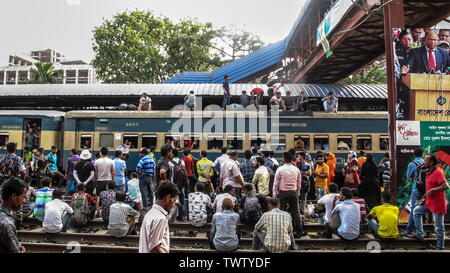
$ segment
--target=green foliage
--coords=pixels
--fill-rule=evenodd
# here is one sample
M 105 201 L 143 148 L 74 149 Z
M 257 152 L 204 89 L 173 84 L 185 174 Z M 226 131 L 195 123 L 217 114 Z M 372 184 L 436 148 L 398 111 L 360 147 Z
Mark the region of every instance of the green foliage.
M 382 68 L 382 63 L 374 63 L 366 68 L 346 79 L 343 83 L 346 84 L 386 84 L 387 82 L 387 75 L 385 69 Z
M 201 24 L 191 19 L 185 19 L 176 24 L 167 18 L 155 16 L 151 11 L 127 11 L 116 15 L 110 20 L 105 20 L 101 26 L 94 28 L 93 49 L 96 55 L 92 63 L 97 72 L 98 77 L 106 83 L 160 83 L 182 71 L 189 71 L 210 70 L 216 68 L 222 64 L 218 57 L 210 53 L 210 47 L 215 34 L 210 23 Z
M 250 53 L 263 47 L 264 43 L 259 36 L 255 35 L 251 33 L 238 28 L 233 25 L 222 28 L 216 32 L 216 36 L 218 40 L 218 43 L 222 45 L 215 48 L 219 53 L 226 63 L 230 62 L 247 55 Z
M 60 71 L 55 71 L 54 68 L 53 63 L 48 63 L 38 62 L 34 64 L 36 68 L 32 68 L 30 69 L 30 73 L 31 79 L 29 80 L 23 80 L 22 83 L 29 84 L 50 84 L 61 83 L 63 78 L 63 72 L 59 70 Z

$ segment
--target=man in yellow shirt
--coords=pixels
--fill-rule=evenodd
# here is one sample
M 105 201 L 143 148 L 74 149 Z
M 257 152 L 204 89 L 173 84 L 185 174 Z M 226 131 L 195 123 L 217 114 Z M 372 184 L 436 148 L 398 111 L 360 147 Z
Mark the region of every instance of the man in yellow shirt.
M 317 165 L 315 172 L 312 174 L 315 176 L 316 180 L 316 194 L 317 200 L 324 196 L 326 193 L 328 176 L 329 174 L 329 168 L 327 164 L 324 164 L 324 158 L 323 154 L 318 154 L 316 159 Z
M 368 225 L 375 237 L 382 238 L 395 238 L 399 235 L 398 228 L 399 208 L 390 204 L 392 197 L 389 192 L 384 191 L 382 194 L 383 204 L 373 208 L 367 218 L 369 219 Z
M 197 181 L 205 184 L 205 192 L 209 197 L 212 190 L 211 179 L 213 172 L 212 166 L 213 162 L 208 159 L 207 158 L 207 152 L 203 150 L 202 152 L 201 150 L 201 160 L 198 161 L 196 165 L 197 169 L 197 172 L 199 176 Z

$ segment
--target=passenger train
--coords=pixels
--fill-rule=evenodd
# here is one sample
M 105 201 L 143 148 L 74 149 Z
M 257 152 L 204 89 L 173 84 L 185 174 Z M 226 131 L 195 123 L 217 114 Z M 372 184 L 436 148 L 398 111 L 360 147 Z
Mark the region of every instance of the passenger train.
M 8 141 L 17 142 L 20 156 L 24 146 L 27 127 L 34 126 L 41 128 L 40 146 L 48 153 L 53 145 L 59 148 L 58 166 L 63 169 L 72 149 L 75 148 L 80 150 L 86 147 L 94 154 L 104 146 L 109 148 L 111 158 L 119 145 L 128 143 L 130 155 L 126 165 L 129 170 L 134 169 L 139 159 L 139 148 L 156 146 L 155 157 L 160 158 L 159 149 L 166 142 L 180 149 L 180 153 L 186 147 L 190 147 L 194 156 L 199 157 L 200 150 L 207 150 L 209 159 L 213 160 L 220 156 L 220 147 L 225 146 L 238 152 L 240 160 L 244 158 L 243 153 L 254 145 L 260 149 L 273 150 L 277 159 L 281 160 L 283 152 L 294 147 L 296 141 L 304 143 L 304 149 L 315 158 L 316 151 L 331 152 L 337 156 L 337 171 L 346 162 L 348 150 L 358 151 L 363 150 L 374 155 L 377 162 L 388 152 L 388 127 L 387 112 L 345 112 L 333 113 L 315 112 L 307 114 L 296 112 L 285 112 L 273 115 L 269 112 L 233 111 L 223 112 L 201 111 L 197 112 L 177 111 L 72 111 L 68 112 L 32 110 L 14 111 L 0 111 L 0 148 Z M 4 148 L 0 153 L 5 153 Z

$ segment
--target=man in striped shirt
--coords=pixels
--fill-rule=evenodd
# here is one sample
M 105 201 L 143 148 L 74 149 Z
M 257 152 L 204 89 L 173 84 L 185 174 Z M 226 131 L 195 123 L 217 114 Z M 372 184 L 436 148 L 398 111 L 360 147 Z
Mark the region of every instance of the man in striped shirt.
M 356 188 L 352 189 L 352 195 L 353 193 L 352 201 L 358 204 L 359 204 L 360 207 L 361 223 L 362 224 L 366 223 L 367 214 L 366 209 L 366 204 L 364 199 L 360 197 L 359 198 L 359 193 L 358 189 L 354 189 Z
M 40 221 L 44 221 L 45 211 L 45 205 L 53 199 L 52 196 L 54 190 L 52 189 L 51 188 L 51 179 L 48 177 L 46 177 L 41 180 L 41 182 L 43 186 L 44 187 L 36 191 L 36 195 L 34 213 L 34 217 L 40 220 Z
M 128 234 L 136 234 L 136 231 L 134 230 L 135 220 L 138 211 L 133 210 L 130 205 L 124 203 L 126 199 L 126 193 L 123 191 L 118 191 L 116 194 L 116 202 L 111 205 L 110 210 L 108 230 L 110 235 L 114 237 L 122 237 Z
M 149 203 L 152 204 L 153 202 L 153 194 L 151 188 L 151 178 L 154 176 L 155 164 L 154 160 L 149 156 L 149 150 L 143 147 L 140 151 L 141 160 L 137 163 L 136 171 L 138 172 L 139 180 L 139 187 L 141 192 L 142 198 L 143 207 L 148 209 Z
M 295 241 L 293 235 L 292 219 L 289 213 L 280 210 L 280 202 L 278 198 L 274 197 L 269 200 L 269 212 L 264 213 L 259 220 L 255 227 L 252 245 L 253 250 L 259 250 L 262 242 L 263 248 L 272 253 L 283 253 L 289 249 L 296 249 Z

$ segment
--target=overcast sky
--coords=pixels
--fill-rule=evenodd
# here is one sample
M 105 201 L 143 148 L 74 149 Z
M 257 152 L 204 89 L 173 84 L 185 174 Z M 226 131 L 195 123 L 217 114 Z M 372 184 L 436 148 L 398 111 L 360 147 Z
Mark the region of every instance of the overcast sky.
M 15 0 L 11 1 L 2 1 L 0 12 L 0 24 L 2 28 L 2 42 L 0 42 L 0 65 L 7 65 L 9 54 L 20 54 L 35 50 L 51 48 L 56 50 L 65 55 L 67 60 L 81 59 L 90 63 L 93 57 L 92 44 L 92 30 L 103 22 L 103 18 L 111 18 L 114 14 L 130 9 L 149 9 L 177 21 L 181 18 L 191 17 L 196 18 L 201 22 L 211 22 L 215 28 L 234 24 L 261 37 L 264 42 L 269 43 L 281 40 L 288 34 L 306 0 L 228 0 L 224 1 L 214 0 Z

